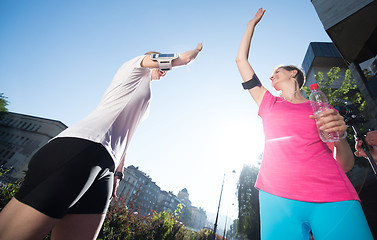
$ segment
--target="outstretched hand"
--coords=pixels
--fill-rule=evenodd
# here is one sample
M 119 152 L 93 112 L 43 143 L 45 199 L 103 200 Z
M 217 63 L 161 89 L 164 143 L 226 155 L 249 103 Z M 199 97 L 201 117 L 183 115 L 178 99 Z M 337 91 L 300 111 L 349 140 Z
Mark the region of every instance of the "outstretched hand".
M 254 26 L 261 20 L 263 16 L 266 11 L 267 10 L 263 10 L 263 8 L 259 8 L 253 19 L 252 18 L 249 22 L 249 24 L 255 25 Z
M 202 43 L 199 43 L 196 47 L 195 49 L 181 53 L 179 57 L 179 58 L 173 60 L 173 66 L 187 65 L 188 64 L 192 62 L 202 50 L 203 47 Z

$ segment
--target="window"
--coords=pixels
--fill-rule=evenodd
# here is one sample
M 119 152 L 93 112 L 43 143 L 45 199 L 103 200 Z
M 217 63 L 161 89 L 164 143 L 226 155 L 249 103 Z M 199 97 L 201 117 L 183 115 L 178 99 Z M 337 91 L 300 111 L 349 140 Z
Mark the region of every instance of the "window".
M 30 141 L 29 140 L 29 138 L 26 138 L 21 144 L 21 146 L 24 146 L 26 142 Z
M 21 126 L 20 128 L 23 129 L 24 129 L 24 128 L 27 123 L 25 121 Z
M 15 136 L 15 137 L 12 141 L 12 143 L 16 143 L 20 136 Z
M 29 130 L 29 128 L 32 124 L 33 123 L 29 123 L 25 128 L 25 130 Z
M 17 125 L 16 127 L 18 128 L 25 122 L 21 121 L 20 121 Z
M 7 158 L 10 159 L 15 155 L 15 152 L 11 152 L 8 156 Z
M 24 137 L 21 137 L 16 143 L 16 144 L 20 144 L 24 139 Z
M 10 152 L 8 149 L 3 155 L 4 159 Z

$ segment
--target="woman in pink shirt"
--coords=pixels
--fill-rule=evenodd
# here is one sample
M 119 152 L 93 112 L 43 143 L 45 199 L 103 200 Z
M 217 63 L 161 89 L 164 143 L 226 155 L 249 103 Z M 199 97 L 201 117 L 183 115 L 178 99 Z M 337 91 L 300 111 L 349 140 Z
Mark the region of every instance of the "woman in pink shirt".
M 270 79 L 274 88 L 282 93 L 279 97 L 275 97 L 262 85 L 248 61 L 249 49 L 255 27 L 266 11 L 261 8 L 257 12 L 255 16 L 248 24 L 240 45 L 236 61 L 243 80 L 243 87 L 248 90 L 259 108 L 258 114 L 262 118 L 265 136 L 265 145 L 264 154 L 259 174 L 255 186 L 259 191 L 261 227 L 261 239 L 309 239 L 309 232 L 312 231 L 315 239 L 373 239 L 364 215 L 362 211 L 357 193 L 344 172 L 351 170 L 354 164 L 353 152 L 345 139 L 331 143 L 325 143 L 321 141 L 318 132 L 318 128 L 326 132 L 339 132 L 342 136 L 347 129 L 343 117 L 333 109 L 323 112 L 318 119 L 314 118 L 310 102 L 301 94 L 300 89 L 305 83 L 304 73 L 298 68 L 294 66 L 280 66 L 274 69 Z

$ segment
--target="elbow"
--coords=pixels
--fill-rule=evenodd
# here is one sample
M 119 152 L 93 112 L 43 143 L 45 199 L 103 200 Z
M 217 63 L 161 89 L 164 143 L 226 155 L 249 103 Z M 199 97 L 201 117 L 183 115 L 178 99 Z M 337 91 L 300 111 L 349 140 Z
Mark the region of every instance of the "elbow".
M 238 65 L 246 61 L 247 61 L 247 59 L 237 56 L 235 60 L 236 64 Z
M 352 170 L 354 166 L 354 158 L 353 158 L 348 161 L 346 162 L 348 163 L 343 164 L 342 169 L 343 167 L 344 172 L 346 173 Z

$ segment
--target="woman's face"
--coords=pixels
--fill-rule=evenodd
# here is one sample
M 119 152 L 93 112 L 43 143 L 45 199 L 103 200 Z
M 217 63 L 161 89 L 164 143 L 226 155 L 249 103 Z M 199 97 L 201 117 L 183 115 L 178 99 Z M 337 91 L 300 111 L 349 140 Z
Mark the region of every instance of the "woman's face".
M 158 69 L 153 69 L 151 73 L 151 80 L 159 80 L 160 78 L 165 76 L 166 75 L 166 71 L 161 71 Z
M 285 68 L 278 68 L 274 70 L 270 79 L 272 81 L 272 85 L 276 90 L 280 90 L 279 83 L 281 83 L 290 80 L 291 76 L 293 75 L 292 72 L 289 71 L 284 69 Z

